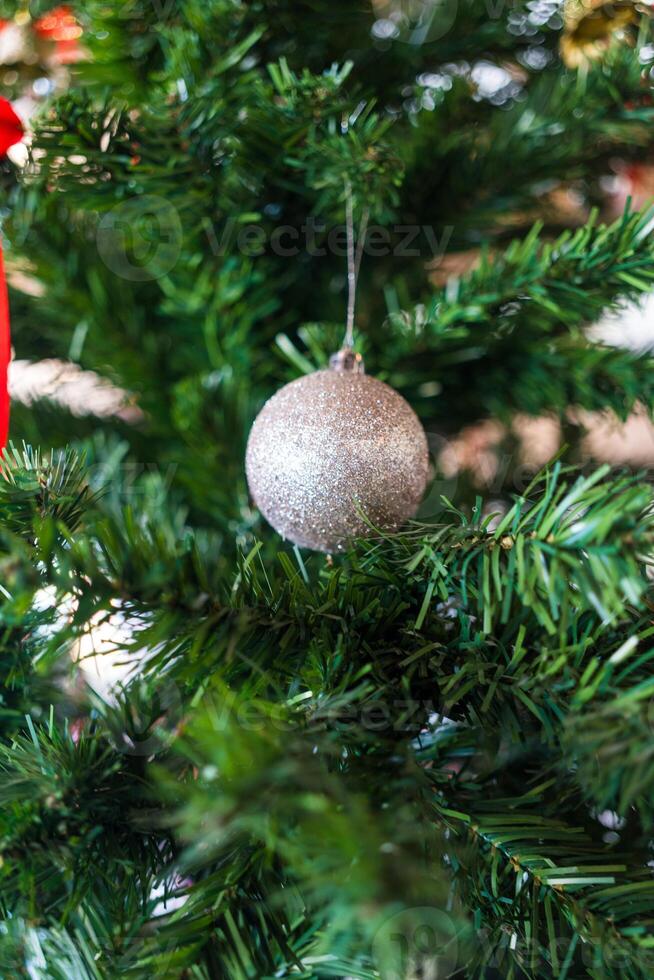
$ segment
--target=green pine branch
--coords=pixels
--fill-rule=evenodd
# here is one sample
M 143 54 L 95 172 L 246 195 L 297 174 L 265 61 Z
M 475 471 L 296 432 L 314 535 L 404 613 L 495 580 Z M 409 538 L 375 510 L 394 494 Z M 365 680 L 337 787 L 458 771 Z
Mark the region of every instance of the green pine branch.
M 413 358 L 430 356 L 432 366 L 428 376 L 440 382 L 443 400 L 448 402 L 450 386 L 455 393 L 464 371 L 469 379 L 481 374 L 478 386 L 473 381 L 472 410 L 491 411 L 563 412 L 571 402 L 590 409 L 609 408 L 623 419 L 639 399 L 646 405 L 651 404 L 651 358 L 589 343 L 584 330 L 605 311 L 618 307 L 622 301 L 638 299 L 650 290 L 654 276 L 654 261 L 650 231 L 651 211 L 628 214 L 608 227 L 592 220 L 576 232 L 564 232 L 555 242 L 542 242 L 538 225 L 522 242 L 515 241 L 502 255 L 483 255 L 478 267 L 434 295 L 429 303 L 390 317 L 393 334 L 409 364 Z

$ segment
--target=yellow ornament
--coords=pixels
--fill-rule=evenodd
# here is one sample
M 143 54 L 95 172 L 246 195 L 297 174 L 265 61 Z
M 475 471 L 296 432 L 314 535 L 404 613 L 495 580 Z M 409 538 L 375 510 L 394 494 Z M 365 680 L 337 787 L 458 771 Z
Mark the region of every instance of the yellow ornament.
M 629 0 L 567 0 L 564 9 L 564 30 L 560 44 L 560 54 L 565 65 L 570 68 L 581 68 L 602 57 L 614 39 L 639 19 L 638 6 Z

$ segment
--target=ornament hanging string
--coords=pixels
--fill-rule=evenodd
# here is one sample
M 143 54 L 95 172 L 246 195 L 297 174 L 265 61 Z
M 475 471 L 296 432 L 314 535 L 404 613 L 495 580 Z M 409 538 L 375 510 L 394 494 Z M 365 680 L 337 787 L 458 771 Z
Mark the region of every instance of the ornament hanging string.
M 369 209 L 365 208 L 363 212 L 355 249 L 354 216 L 352 189 L 350 181 L 346 180 L 345 185 L 346 220 L 348 301 L 347 307 L 346 330 L 342 349 L 352 349 L 354 344 L 354 329 L 357 283 L 365 242 L 369 217 Z

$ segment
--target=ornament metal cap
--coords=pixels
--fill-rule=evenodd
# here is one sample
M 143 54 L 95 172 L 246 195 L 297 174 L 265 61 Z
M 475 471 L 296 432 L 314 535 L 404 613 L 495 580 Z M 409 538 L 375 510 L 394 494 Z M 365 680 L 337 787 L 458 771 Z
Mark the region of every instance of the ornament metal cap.
M 350 372 L 358 374 L 365 374 L 365 366 L 361 354 L 355 352 L 350 346 L 345 346 L 330 357 L 329 365 L 331 370 L 339 372 Z

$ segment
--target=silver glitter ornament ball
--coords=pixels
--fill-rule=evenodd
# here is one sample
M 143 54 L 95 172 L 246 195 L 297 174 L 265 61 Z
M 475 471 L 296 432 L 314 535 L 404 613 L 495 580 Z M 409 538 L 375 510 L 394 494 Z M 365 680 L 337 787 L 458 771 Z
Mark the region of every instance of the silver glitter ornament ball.
M 247 446 L 246 469 L 250 493 L 265 518 L 282 536 L 300 546 L 326 552 L 341 551 L 352 538 L 371 535 L 371 528 L 396 529 L 416 512 L 426 486 L 428 471 L 428 444 L 422 425 L 408 403 L 388 385 L 364 373 L 360 357 L 345 349 L 333 357 L 331 369 L 318 371 L 287 384 L 266 403 L 252 426 Z

